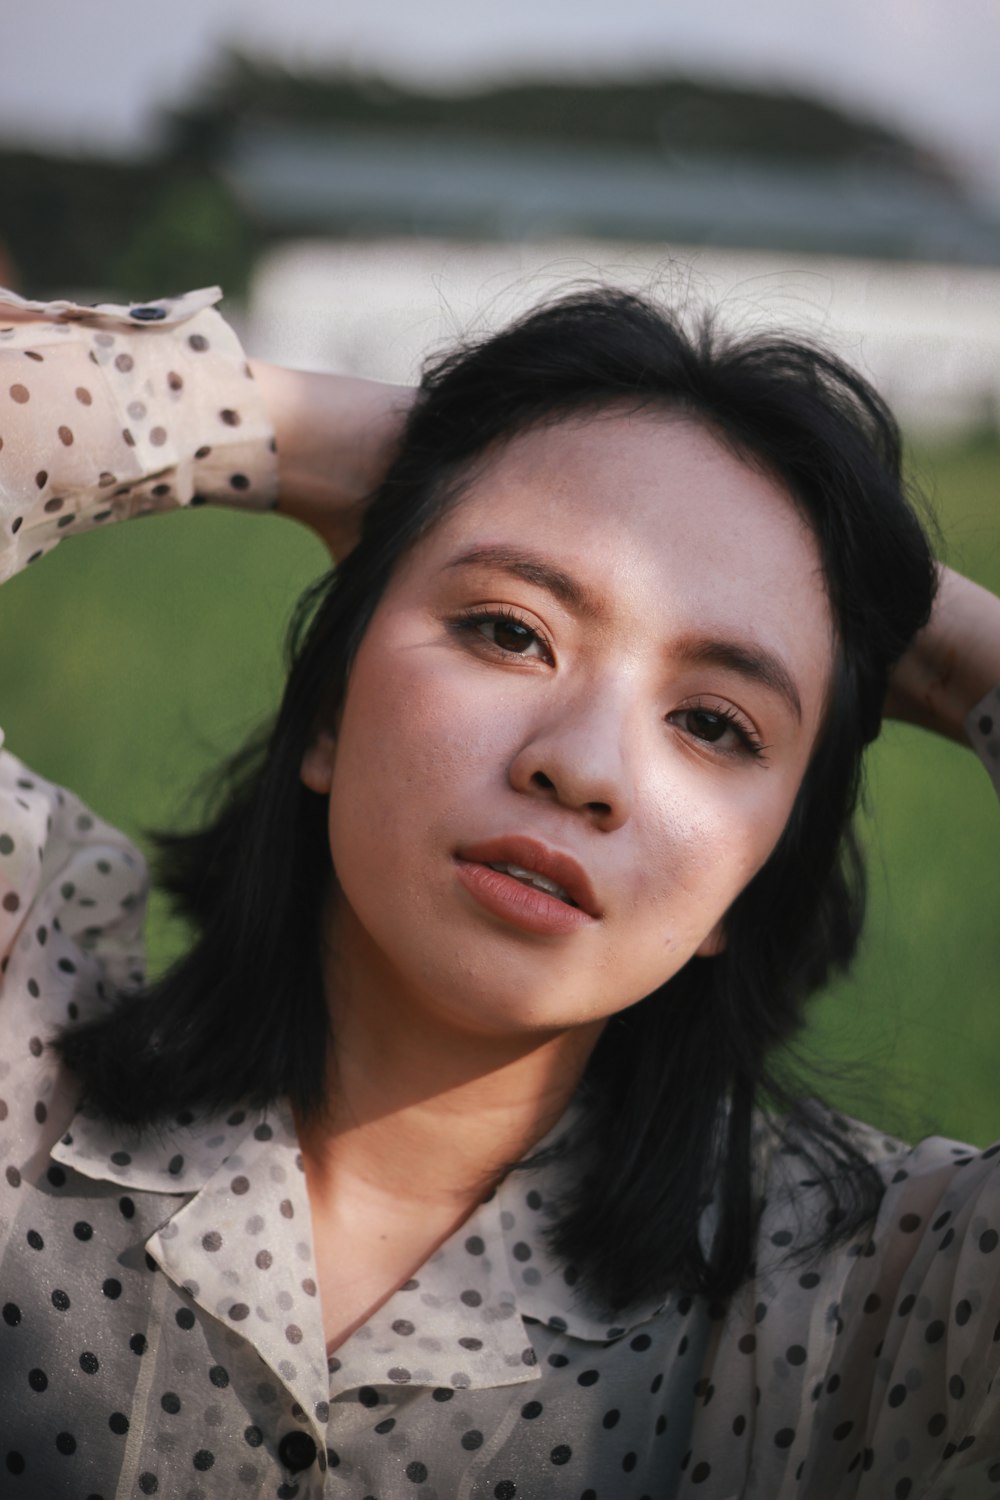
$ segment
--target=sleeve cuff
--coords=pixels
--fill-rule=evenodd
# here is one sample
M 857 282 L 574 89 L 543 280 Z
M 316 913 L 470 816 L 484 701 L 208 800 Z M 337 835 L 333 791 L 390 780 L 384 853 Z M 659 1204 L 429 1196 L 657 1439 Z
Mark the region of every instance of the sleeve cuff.
M 989 691 L 986 695 L 971 711 L 965 721 L 964 727 L 970 743 L 983 762 L 997 792 L 1000 797 L 1000 684 Z
M 136 515 L 206 500 L 253 509 L 270 509 L 277 495 L 277 466 L 272 425 L 236 335 L 215 308 L 217 287 L 132 306 L 84 306 L 70 302 L 34 303 L 10 293 L 0 293 L 0 579 L 50 551 L 64 534 Z

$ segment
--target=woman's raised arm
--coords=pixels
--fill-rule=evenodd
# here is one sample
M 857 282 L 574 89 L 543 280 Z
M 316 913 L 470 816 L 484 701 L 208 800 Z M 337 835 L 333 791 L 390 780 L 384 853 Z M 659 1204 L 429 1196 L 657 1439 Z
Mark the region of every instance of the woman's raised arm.
M 978 712 L 987 694 L 1000 683 L 1000 597 L 948 568 L 941 565 L 939 589 L 930 623 L 917 635 L 893 672 L 886 707 L 886 716 L 910 722 L 965 744 L 970 743 L 970 732 L 989 738 L 994 733 L 977 723 L 970 729 L 970 716 Z M 1000 739 L 1000 718 L 998 714 L 995 733 Z
M 32 303 L 0 289 L 0 580 L 39 558 L 65 535 L 127 517 L 205 500 L 251 509 L 279 508 L 315 531 L 337 556 L 354 544 L 360 504 L 386 468 L 413 393 L 398 387 L 337 375 L 311 374 L 248 362 L 234 333 L 213 307 L 221 294 L 212 288 L 142 305 L 88 307 L 68 302 Z
M 251 360 L 251 367 L 275 429 L 278 454 L 279 511 L 305 524 L 321 538 L 335 558 L 343 556 L 356 542 L 361 508 L 387 468 L 415 393 L 415 389 L 342 375 L 302 372 Z

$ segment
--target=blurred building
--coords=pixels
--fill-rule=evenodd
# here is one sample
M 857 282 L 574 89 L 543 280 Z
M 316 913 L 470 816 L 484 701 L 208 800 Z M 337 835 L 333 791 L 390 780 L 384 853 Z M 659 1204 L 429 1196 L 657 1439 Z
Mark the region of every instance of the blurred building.
M 34 162 L 0 172 L 0 197 L 11 219 L 1 223 L 27 291 L 79 278 L 83 250 L 93 251 L 83 273 L 107 265 L 100 287 L 145 298 L 168 286 L 220 280 L 244 303 L 244 332 L 258 351 L 291 362 L 412 379 L 427 348 L 491 326 L 574 278 L 610 277 L 693 304 L 722 302 L 731 321 L 789 325 L 833 344 L 871 373 L 907 421 L 937 427 L 1000 425 L 1000 222 L 943 159 L 888 128 L 812 98 L 684 78 L 513 82 L 472 92 L 432 94 L 356 75 L 295 75 L 259 60 L 233 56 L 200 98 L 174 116 L 160 163 L 118 167 L 103 189 L 64 166 L 46 187 Z M 72 249 L 73 268 L 59 272 L 64 244 Z

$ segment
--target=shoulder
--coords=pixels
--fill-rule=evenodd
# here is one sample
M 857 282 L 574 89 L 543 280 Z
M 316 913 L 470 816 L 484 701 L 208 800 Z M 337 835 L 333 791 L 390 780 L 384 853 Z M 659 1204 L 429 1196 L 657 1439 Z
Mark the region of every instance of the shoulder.
M 910 1146 L 852 1120 L 829 1117 L 844 1138 L 850 1140 L 881 1186 L 868 1222 L 826 1249 L 807 1250 L 831 1209 L 816 1175 L 812 1136 L 795 1123 L 760 1127 L 760 1166 L 767 1193 L 758 1233 L 755 1279 L 736 1300 L 730 1351 L 752 1351 L 764 1420 L 788 1439 L 809 1493 L 838 1493 L 859 1471 L 869 1475 L 870 1494 L 909 1494 L 933 1476 L 964 1484 L 986 1482 L 982 1462 L 1000 1427 L 1000 1144 L 982 1150 L 936 1136 Z

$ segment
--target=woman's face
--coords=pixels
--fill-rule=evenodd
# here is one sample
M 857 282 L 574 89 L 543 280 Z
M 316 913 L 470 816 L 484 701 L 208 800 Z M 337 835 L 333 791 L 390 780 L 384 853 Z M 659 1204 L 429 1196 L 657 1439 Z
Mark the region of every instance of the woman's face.
M 693 421 L 662 413 L 626 414 L 615 410 L 531 431 L 512 440 L 473 478 L 462 499 L 404 560 L 380 602 L 355 660 L 335 737 L 319 736 L 303 763 L 305 783 L 329 794 L 329 839 L 340 891 L 336 941 L 354 979 L 391 987 L 401 1002 L 477 1035 L 546 1032 L 598 1021 L 647 995 L 695 955 L 715 952 L 725 940 L 725 911 L 772 852 L 790 812 L 821 722 L 832 669 L 834 630 L 815 539 L 786 492 Z

